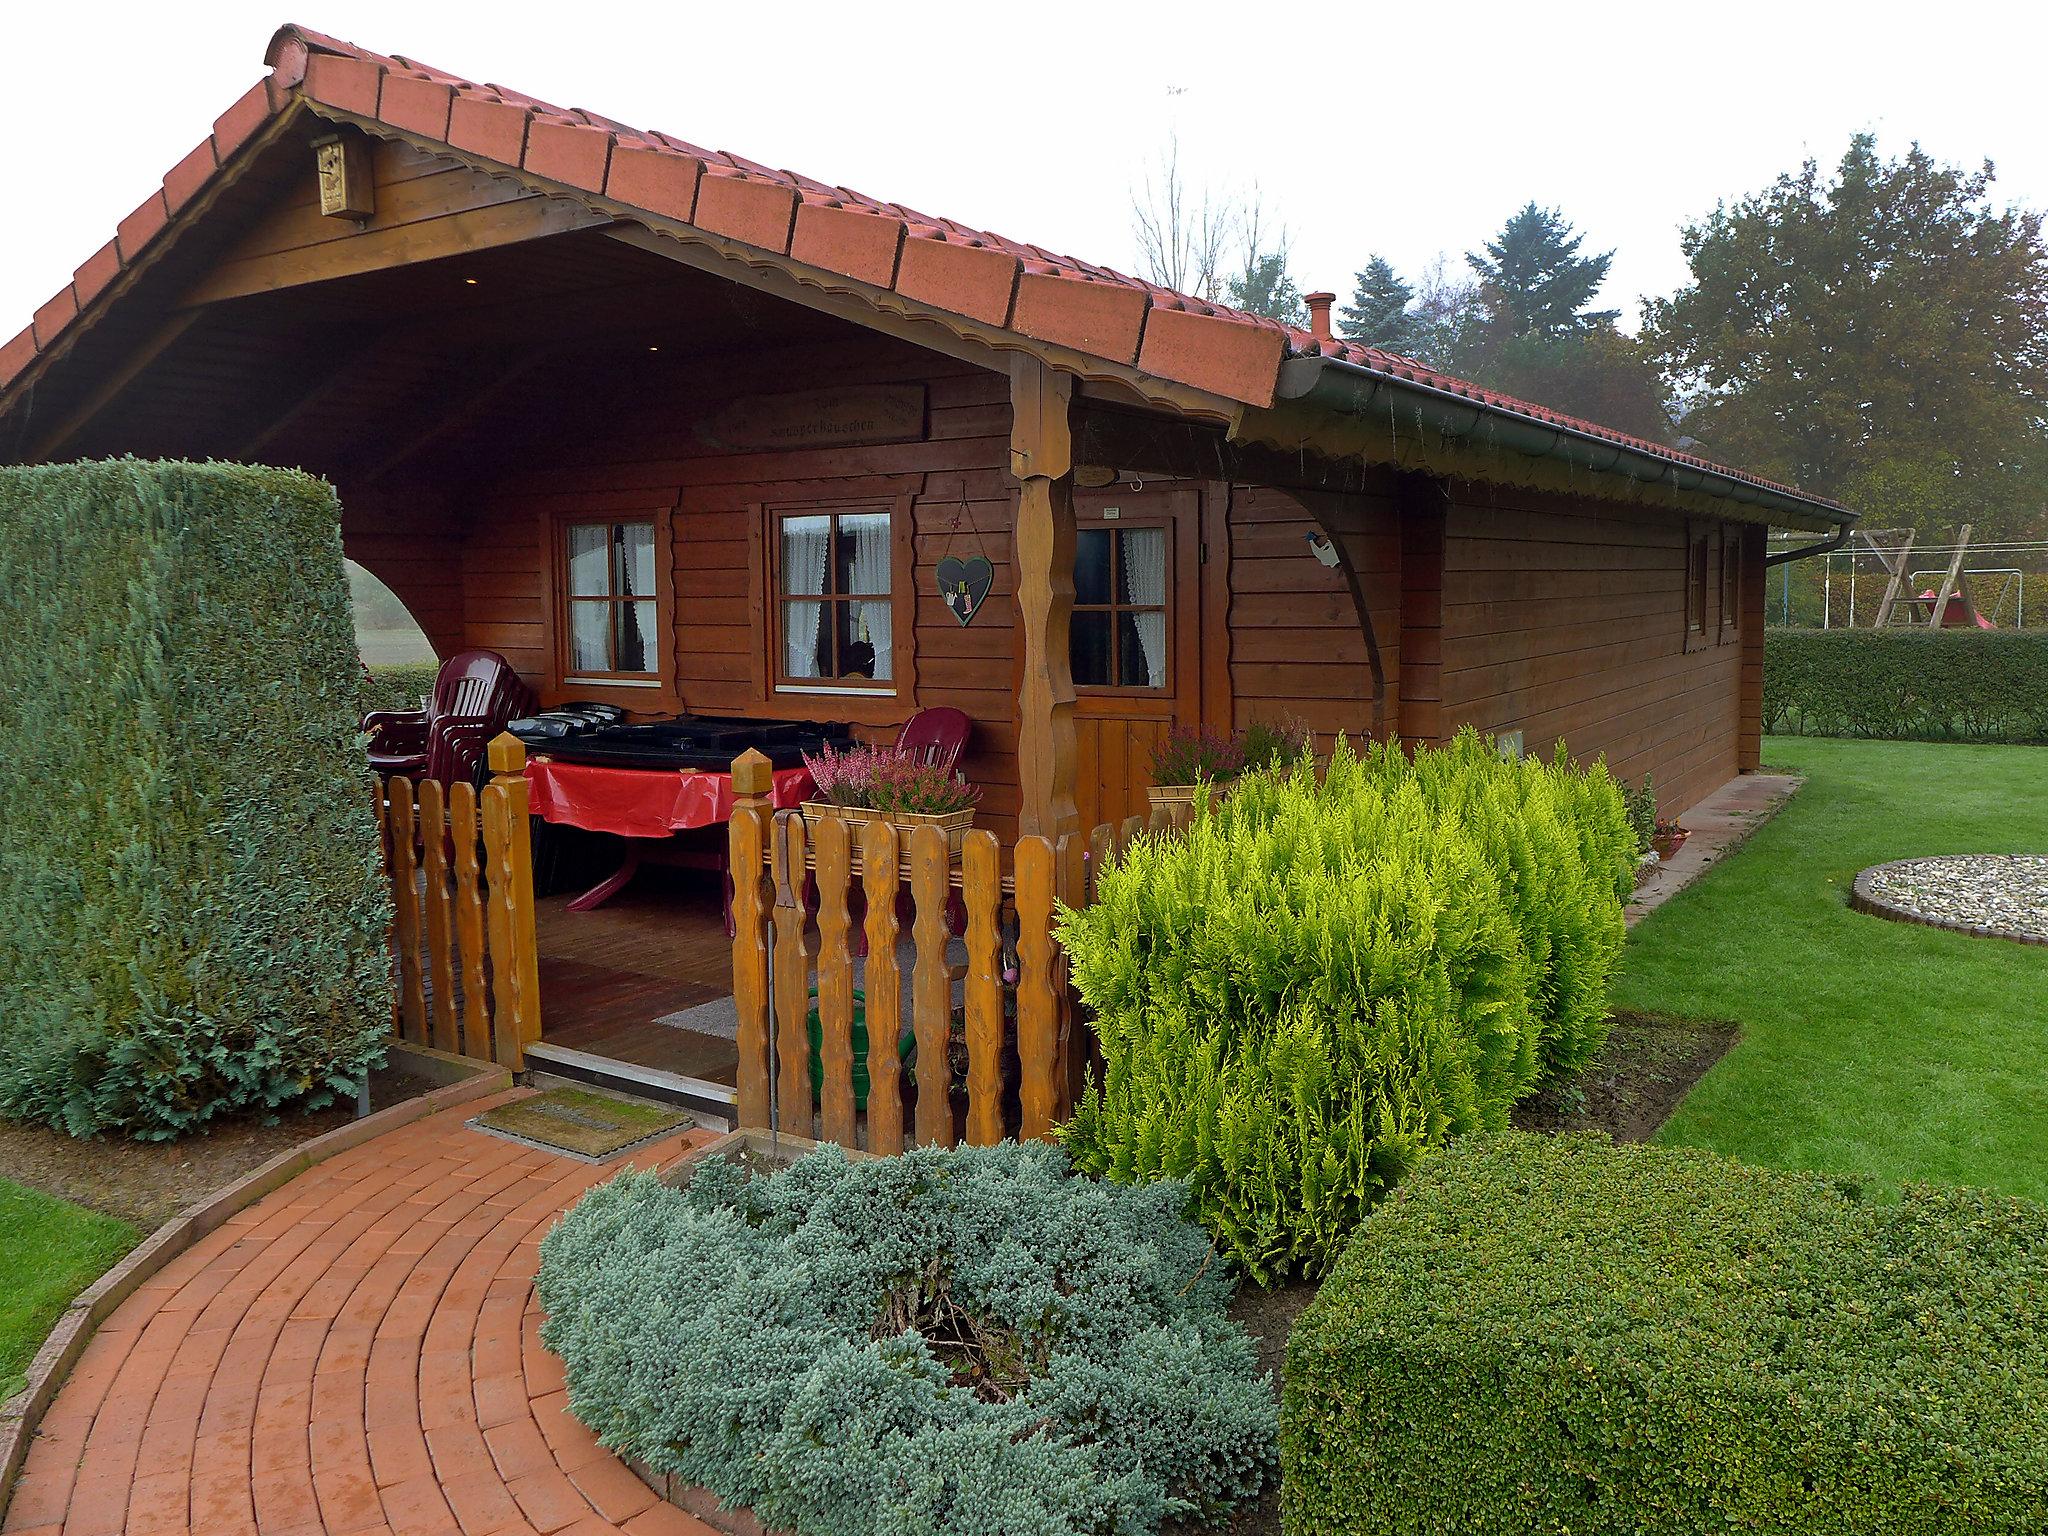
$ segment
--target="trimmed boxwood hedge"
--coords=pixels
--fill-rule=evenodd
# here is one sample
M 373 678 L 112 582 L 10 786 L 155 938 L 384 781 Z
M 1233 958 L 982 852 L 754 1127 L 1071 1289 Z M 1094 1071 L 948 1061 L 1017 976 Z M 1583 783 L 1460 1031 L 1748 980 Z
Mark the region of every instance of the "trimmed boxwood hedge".
M 1828 736 L 2031 744 L 2048 743 L 2048 631 L 1892 629 L 1878 630 L 1766 630 L 1763 709 L 1765 729 L 1776 732 Z
M 2038 1535 L 2048 1506 L 2048 1207 L 1988 1193 L 1914 1185 L 1900 1195 L 1846 1179 L 1748 1168 L 1702 1151 L 1618 1147 L 1599 1137 L 1510 1136 L 1467 1140 L 1435 1159 L 1372 1217 L 1289 1337 L 1282 1416 L 1283 1516 L 1287 1532 L 1573 1533 L 1577 1536 L 1797 1531 L 1807 1536 L 1976 1532 Z
M 398 710 L 417 709 L 423 696 L 431 694 L 437 681 L 440 663 L 436 662 L 395 664 L 379 667 L 362 675 L 359 702 L 360 713 L 367 714 L 374 710 Z
M 0 752 L 0 1111 L 86 1134 L 103 1130 L 166 1139 L 234 1109 L 327 1102 L 381 1057 L 389 1025 L 388 902 L 380 874 L 369 777 L 357 733 L 360 682 L 333 490 L 301 472 L 238 466 L 120 461 L 0 469 Z

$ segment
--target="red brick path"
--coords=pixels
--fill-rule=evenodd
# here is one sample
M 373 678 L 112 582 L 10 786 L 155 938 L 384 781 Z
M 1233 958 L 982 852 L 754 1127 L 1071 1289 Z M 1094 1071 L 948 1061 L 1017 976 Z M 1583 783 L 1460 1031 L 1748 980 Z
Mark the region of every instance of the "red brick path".
M 562 1365 L 540 1346 L 533 1281 L 542 1234 L 579 1193 L 617 1173 L 485 1135 L 462 1123 L 510 1094 L 469 1104 L 392 1132 L 321 1164 L 235 1217 L 167 1265 L 104 1322 L 44 1418 L 1 1526 L 7 1536 L 341 1536 L 387 1532 L 474 1536 L 627 1531 L 639 1536 L 716 1536 L 707 1525 L 662 1502 L 566 1412 Z M 638 1155 L 641 1165 L 670 1159 L 691 1141 L 678 1136 Z

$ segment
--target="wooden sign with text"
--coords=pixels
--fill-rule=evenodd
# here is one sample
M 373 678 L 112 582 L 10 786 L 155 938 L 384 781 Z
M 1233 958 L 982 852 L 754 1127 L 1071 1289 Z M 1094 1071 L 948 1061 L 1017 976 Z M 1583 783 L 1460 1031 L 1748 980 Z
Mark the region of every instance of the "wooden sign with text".
M 923 384 L 853 386 L 789 393 L 736 396 L 702 426 L 702 435 L 713 445 L 727 449 L 768 451 L 916 441 L 925 437 L 926 390 Z

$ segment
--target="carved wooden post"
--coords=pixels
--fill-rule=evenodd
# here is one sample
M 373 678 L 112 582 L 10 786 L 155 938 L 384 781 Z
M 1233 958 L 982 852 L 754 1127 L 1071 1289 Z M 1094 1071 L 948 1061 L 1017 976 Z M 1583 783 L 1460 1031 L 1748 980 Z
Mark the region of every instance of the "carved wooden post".
M 528 784 L 524 776 L 525 749 L 515 736 L 503 732 L 488 745 L 488 761 L 493 776 L 483 795 L 486 843 L 490 858 L 490 928 L 495 986 L 494 1007 L 494 1050 L 500 1065 L 522 1068 L 524 1046 L 540 1039 L 541 1025 Z
M 740 1128 L 768 1128 L 770 1121 L 769 946 L 768 923 L 771 899 L 766 882 L 766 857 L 772 833 L 772 763 L 762 752 L 751 748 L 734 761 L 731 772 L 735 803 L 730 829 L 729 877 L 732 883 L 733 989 L 737 1018 L 738 1063 L 736 1085 Z
M 1023 669 L 1019 695 L 1020 832 L 1055 838 L 1079 829 L 1075 797 L 1076 749 L 1069 647 L 1076 534 L 1072 489 L 1071 377 L 1021 354 L 1012 361 L 1011 471 L 1020 484 L 1015 550 L 1016 603 L 1023 646 Z

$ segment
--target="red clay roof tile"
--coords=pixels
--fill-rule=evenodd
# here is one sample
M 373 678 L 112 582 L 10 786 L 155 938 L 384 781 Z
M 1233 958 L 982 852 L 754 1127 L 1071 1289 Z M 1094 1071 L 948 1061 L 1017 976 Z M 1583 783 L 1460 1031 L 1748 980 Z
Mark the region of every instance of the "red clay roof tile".
M 788 252 L 797 194 L 793 186 L 777 180 L 708 167 L 698 187 L 696 209 L 692 222 L 698 227 L 777 254 Z
M 614 144 L 604 193 L 611 199 L 686 223 L 693 217 L 702 162 L 696 157 L 680 154 L 642 140 L 632 141 L 622 138 Z
M 374 60 L 362 57 L 345 57 L 322 52 L 308 58 L 303 88 L 307 96 L 343 111 L 367 118 L 376 117 L 382 69 Z
M 189 153 L 168 172 L 163 180 L 166 209 L 173 215 L 201 189 L 211 177 L 218 164 L 210 137 Z
M 73 288 L 68 284 L 35 312 L 33 326 L 36 343 L 40 350 L 50 346 L 58 332 L 76 316 L 79 307 Z
M 80 308 L 85 307 L 112 282 L 122 268 L 117 244 L 111 239 L 74 272 L 73 287 Z
M 1124 364 L 1135 363 L 1149 302 L 1143 289 L 1121 283 L 1065 275 L 1036 262 L 1028 264 L 1019 278 L 1012 327 L 1024 335 Z
M 455 148 L 514 167 L 521 163 L 529 114 L 527 107 L 497 99 L 495 94 L 459 90 L 452 105 L 447 142 Z
M 37 350 L 32 327 L 25 327 L 9 341 L 0 347 L 0 388 L 4 388 L 35 358 Z
M 168 212 L 161 189 L 154 191 L 117 226 L 117 242 L 124 264 L 134 261 L 144 247 L 168 222 Z
M 246 92 L 213 123 L 214 148 L 219 159 L 223 164 L 264 125 L 273 111 L 269 81 L 260 81 Z
M 479 85 L 410 59 L 379 54 L 290 25 L 274 35 L 266 57 L 273 73 L 263 89 L 248 93 L 215 124 L 219 157 L 225 161 L 295 89 L 330 107 L 364 117 L 378 116 L 381 96 L 391 125 L 485 159 L 704 228 L 983 323 L 1123 362 L 1164 379 L 1262 407 L 1273 402 L 1281 362 L 1292 356 L 1323 356 L 1720 475 L 1800 496 L 1791 488 L 1458 380 L 1378 350 L 1309 333 L 1165 289 L 1109 269 L 724 153 L 713 153 L 669 134 L 634 130 L 593 112 L 557 108 L 501 86 Z M 166 186 L 120 223 L 117 247 L 121 263 L 131 262 L 209 171 L 215 145 L 209 143 L 175 168 Z M 38 325 L 0 350 L 0 384 L 24 367 L 23 347 L 49 343 L 71 290 L 38 311 Z M 102 251 L 80 269 L 80 291 L 98 292 L 110 278 Z M 436 128 L 446 93 L 453 93 L 444 128 Z
M 1207 313 L 1155 304 L 1148 316 L 1138 363 L 1139 369 L 1259 406 L 1269 405 L 1274 398 L 1279 366 L 1288 351 L 1288 330 L 1275 322 L 1219 313 Z
M 394 73 L 386 75 L 379 99 L 378 114 L 380 120 L 403 131 L 442 141 L 447 141 L 453 89 L 447 82 Z
M 1000 327 L 1007 322 L 1019 265 L 1015 255 L 993 247 L 943 239 L 935 228 L 913 226 L 907 231 L 899 260 L 896 292 L 962 316 Z
M 903 234 L 902 221 L 848 206 L 806 201 L 798 208 L 789 255 L 796 260 L 864 282 L 885 290 L 895 283 L 898 253 Z
M 610 148 L 610 131 L 575 119 L 535 113 L 527 131 L 523 166 L 529 173 L 566 185 L 602 194 Z

